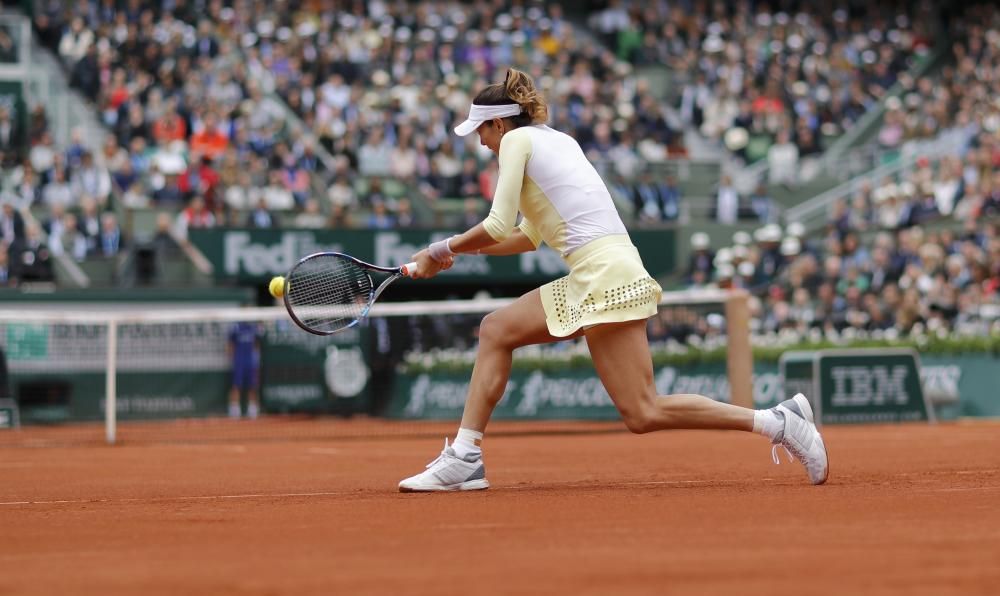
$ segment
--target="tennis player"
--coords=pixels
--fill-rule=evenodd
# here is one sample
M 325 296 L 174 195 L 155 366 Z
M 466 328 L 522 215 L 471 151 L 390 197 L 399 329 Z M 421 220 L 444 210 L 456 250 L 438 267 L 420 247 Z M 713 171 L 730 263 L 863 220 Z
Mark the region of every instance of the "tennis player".
M 804 465 L 813 484 L 822 484 L 828 477 L 828 457 L 808 400 L 800 394 L 768 410 L 752 410 L 692 394 L 661 396 L 656 393 L 645 320 L 656 313 L 662 290 L 646 271 L 602 180 L 574 139 L 545 125 L 548 106 L 527 74 L 510 68 L 504 83 L 489 85 L 474 98 L 467 120 L 454 129 L 462 137 L 477 132 L 481 143 L 498 155 L 500 173 L 489 217 L 466 232 L 435 243 L 415 254 L 419 277 L 430 277 L 450 266 L 454 256 L 464 254 L 511 255 L 535 250 L 543 241 L 562 255 L 569 267 L 569 274 L 530 292 L 484 318 L 479 329 L 479 346 L 461 424 L 454 441 L 421 473 L 399 482 L 400 492 L 481 490 L 488 488 L 481 446 L 489 418 L 502 396 L 511 371 L 512 351 L 521 346 L 585 337 L 596 371 L 629 430 L 638 434 L 667 429 L 704 429 L 754 431 L 772 440 L 775 463 L 779 444 Z

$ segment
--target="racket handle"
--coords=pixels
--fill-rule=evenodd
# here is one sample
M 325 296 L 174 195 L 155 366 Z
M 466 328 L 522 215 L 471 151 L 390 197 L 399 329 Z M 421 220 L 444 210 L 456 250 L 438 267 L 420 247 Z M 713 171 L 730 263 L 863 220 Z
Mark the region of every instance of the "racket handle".
M 411 262 L 406 264 L 401 267 L 401 271 L 403 275 L 408 277 L 417 272 L 418 267 L 416 262 Z

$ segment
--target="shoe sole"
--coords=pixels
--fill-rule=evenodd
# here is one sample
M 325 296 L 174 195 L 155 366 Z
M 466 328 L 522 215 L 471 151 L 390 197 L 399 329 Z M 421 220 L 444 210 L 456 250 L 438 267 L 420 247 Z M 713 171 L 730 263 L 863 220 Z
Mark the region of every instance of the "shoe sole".
M 813 411 L 808 400 L 802 393 L 798 393 L 792 398 L 798 405 L 803 412 L 807 415 L 807 420 L 815 426 L 815 421 Z M 829 476 L 829 458 L 827 449 L 825 443 L 817 427 L 816 431 L 819 436 L 821 444 L 823 445 L 826 459 L 826 469 L 823 478 L 817 482 L 814 482 L 814 485 L 821 485 L 825 483 Z
M 479 479 L 461 483 L 456 485 L 440 486 L 442 485 L 427 485 L 418 487 L 399 485 L 399 492 L 405 493 L 426 492 L 453 492 L 483 490 L 488 489 L 490 485 L 487 479 Z

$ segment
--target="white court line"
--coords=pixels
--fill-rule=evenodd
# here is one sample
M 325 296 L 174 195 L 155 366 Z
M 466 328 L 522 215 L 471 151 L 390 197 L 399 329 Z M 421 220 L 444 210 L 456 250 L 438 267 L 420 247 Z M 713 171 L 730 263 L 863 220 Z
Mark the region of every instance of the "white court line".
M 104 503 L 143 503 L 200 500 L 221 500 L 334 496 L 358 494 L 358 491 L 326 491 L 320 492 L 286 493 L 258 493 L 227 495 L 207 495 L 143 498 L 57 500 L 0 502 L 0 506 Z M 607 489 L 642 486 L 650 486 L 742 485 L 749 483 L 762 483 L 785 482 L 788 478 L 772 478 L 766 477 L 761 479 L 671 480 L 602 483 L 598 481 L 588 482 L 574 482 L 551 484 L 534 484 L 498 487 L 492 487 L 489 492 L 499 492 L 532 489 L 553 489 L 576 488 Z M 889 477 L 894 478 L 924 475 L 979 474 L 995 472 L 997 470 L 963 470 L 961 471 L 910 473 L 899 473 Z M 980 490 L 1000 490 L 1000 486 L 980 487 L 932 488 L 927 489 L 911 488 L 918 492 L 958 492 Z M 837 475 L 837 481 L 853 479 L 854 475 Z M 372 494 L 395 494 L 395 491 L 388 490 Z
M 987 486 L 983 487 L 963 487 L 949 488 L 927 489 L 918 490 L 915 492 L 962 492 L 981 491 L 1000 490 L 1000 486 Z
M 26 505 L 69 504 L 112 503 L 133 503 L 140 502 L 144 503 L 195 500 L 253 499 L 258 498 L 286 498 L 324 496 L 335 496 L 353 494 L 353 491 L 332 491 L 330 492 L 288 493 L 256 494 L 222 495 L 209 495 L 166 497 L 142 498 L 100 499 L 57 500 L 0 502 L 0 506 Z

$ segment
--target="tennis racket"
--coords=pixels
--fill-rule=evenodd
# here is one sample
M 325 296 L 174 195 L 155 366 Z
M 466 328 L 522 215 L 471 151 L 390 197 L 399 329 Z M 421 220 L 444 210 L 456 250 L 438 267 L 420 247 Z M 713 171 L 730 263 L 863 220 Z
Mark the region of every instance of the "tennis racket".
M 304 257 L 294 266 L 286 277 L 283 300 L 286 308 L 293 321 L 305 331 L 318 335 L 330 335 L 355 326 L 366 318 L 371 307 L 383 291 L 393 282 L 416 271 L 417 263 L 410 263 L 396 268 L 375 266 L 345 254 L 333 252 L 321 252 Z

